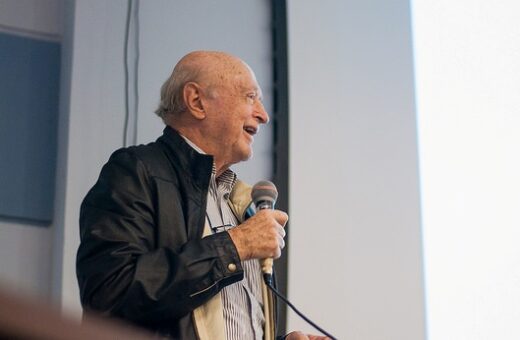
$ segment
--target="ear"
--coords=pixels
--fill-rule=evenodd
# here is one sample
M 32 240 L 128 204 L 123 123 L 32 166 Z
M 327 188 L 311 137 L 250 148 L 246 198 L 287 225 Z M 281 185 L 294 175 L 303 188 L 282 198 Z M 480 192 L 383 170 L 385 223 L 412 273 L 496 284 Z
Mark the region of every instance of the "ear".
M 202 89 L 197 83 L 193 82 L 189 82 L 185 84 L 183 91 L 183 98 L 187 108 L 187 111 L 195 118 L 201 120 L 206 117 L 202 100 Z

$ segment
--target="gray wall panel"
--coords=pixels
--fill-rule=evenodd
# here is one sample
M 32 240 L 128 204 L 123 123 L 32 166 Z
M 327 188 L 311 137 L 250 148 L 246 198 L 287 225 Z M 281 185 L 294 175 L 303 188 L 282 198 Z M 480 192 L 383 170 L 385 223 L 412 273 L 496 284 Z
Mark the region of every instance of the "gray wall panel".
M 56 158 L 56 146 L 60 61 L 60 43 L 0 33 L 0 89 L 0 216 L 12 217 L 45 222 L 52 221 L 53 209 Z

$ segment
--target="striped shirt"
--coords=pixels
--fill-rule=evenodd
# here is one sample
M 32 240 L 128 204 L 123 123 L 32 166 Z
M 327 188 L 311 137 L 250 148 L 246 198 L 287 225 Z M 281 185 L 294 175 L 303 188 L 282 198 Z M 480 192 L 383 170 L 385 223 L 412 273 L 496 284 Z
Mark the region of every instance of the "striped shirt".
M 238 340 L 249 339 L 262 340 L 265 321 L 263 310 L 263 302 L 261 284 L 261 268 L 258 260 L 254 259 L 241 262 L 244 272 L 244 279 L 223 288 L 221 292 L 226 334 L 227 340 Z M 228 203 L 229 195 L 236 181 L 236 173 L 228 169 L 217 178 L 214 164 L 209 186 L 206 213 L 208 222 L 213 232 L 223 232 L 236 226 L 238 222 Z M 200 153 L 205 153 L 185 137 L 187 143 Z

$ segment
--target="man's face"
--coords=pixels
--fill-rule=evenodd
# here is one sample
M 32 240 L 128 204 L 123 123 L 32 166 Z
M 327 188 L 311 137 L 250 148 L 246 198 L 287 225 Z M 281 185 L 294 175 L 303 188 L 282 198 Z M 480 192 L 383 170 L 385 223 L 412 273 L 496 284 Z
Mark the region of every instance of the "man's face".
M 254 75 L 250 69 L 244 66 L 242 70 L 211 89 L 211 95 L 207 96 L 205 110 L 210 128 L 206 130 L 212 136 L 206 136 L 213 141 L 212 152 L 218 162 L 229 165 L 249 159 L 252 155 L 252 145 L 254 136 L 259 130 L 260 125 L 268 122 L 269 118 L 261 102 L 262 94 Z

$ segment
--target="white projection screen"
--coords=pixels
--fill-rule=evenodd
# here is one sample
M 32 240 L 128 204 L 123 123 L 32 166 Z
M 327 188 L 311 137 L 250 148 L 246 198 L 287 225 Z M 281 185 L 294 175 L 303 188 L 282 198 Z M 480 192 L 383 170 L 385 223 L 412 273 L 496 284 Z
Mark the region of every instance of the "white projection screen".
M 520 339 L 520 189 L 520 2 L 512 0 L 495 2 L 480 0 L 437 1 L 413 0 L 413 25 L 415 54 L 418 127 L 420 158 L 425 271 L 426 284 L 428 336 L 433 340 L 481 340 L 494 339 L 507 340 Z
M 288 291 L 290 299 L 320 325 L 340 339 L 381 339 L 420 340 L 425 338 L 423 275 L 422 269 L 419 188 L 412 54 L 409 5 L 407 1 L 329 1 L 288 1 L 288 24 L 290 128 L 290 210 Z M 288 329 L 301 329 L 316 333 L 293 313 L 288 311 Z
M 520 6 L 517 1 L 425 1 L 350 0 L 344 1 L 302 1 L 288 0 L 290 141 L 290 210 L 288 291 L 291 300 L 322 326 L 340 339 L 451 340 L 520 339 L 520 318 L 520 155 Z M 317 333 L 289 311 L 288 328 Z

